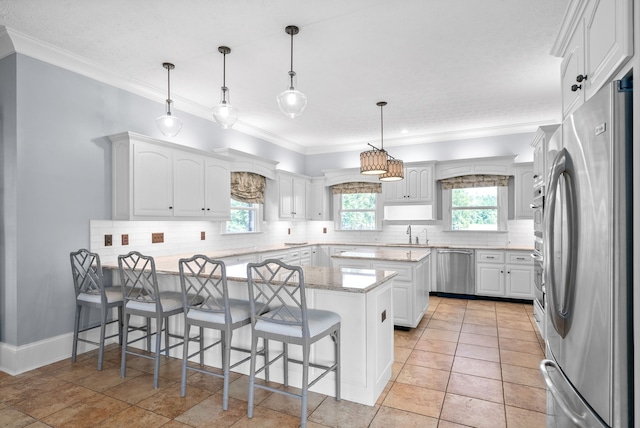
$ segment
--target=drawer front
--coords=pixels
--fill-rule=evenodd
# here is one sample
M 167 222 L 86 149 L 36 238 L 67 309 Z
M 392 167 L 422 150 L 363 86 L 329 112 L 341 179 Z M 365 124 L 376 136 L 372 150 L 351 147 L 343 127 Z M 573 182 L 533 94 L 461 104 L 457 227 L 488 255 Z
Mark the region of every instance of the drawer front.
M 505 257 L 505 253 L 501 251 L 494 251 L 476 250 L 476 262 L 495 263 L 504 263 Z
M 530 252 L 506 252 L 507 259 L 507 263 L 513 264 L 533 265 L 533 260 Z
M 397 275 L 394 279 L 395 282 L 397 280 L 402 281 L 413 281 L 412 268 L 410 265 L 395 263 L 374 262 L 372 265 L 374 269 L 379 270 L 396 271 Z

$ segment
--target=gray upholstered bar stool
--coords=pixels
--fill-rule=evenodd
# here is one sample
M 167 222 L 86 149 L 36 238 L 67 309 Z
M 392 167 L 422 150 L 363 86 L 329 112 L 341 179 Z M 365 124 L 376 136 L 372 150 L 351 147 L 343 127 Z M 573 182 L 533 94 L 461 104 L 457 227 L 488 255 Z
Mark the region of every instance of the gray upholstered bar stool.
M 229 377 L 231 369 L 249 360 L 251 350 L 232 346 L 233 331 L 251 323 L 250 312 L 250 304 L 248 300 L 230 298 L 227 284 L 226 269 L 224 262 L 219 260 L 215 260 L 203 255 L 194 255 L 193 257 L 179 260 L 180 279 L 183 297 L 185 320 L 184 342 L 187 343 L 191 326 L 200 326 L 200 336 L 203 337 L 202 328 L 219 330 L 221 335 L 219 340 L 204 348 L 201 342 L 198 350 L 189 356 L 188 346 L 184 346 L 182 366 L 181 391 L 181 396 L 186 396 L 186 371 L 190 370 L 223 378 L 223 410 L 227 410 L 228 406 L 229 386 Z M 188 365 L 188 359 L 200 355 L 200 365 L 203 365 L 204 351 L 221 344 L 223 374 Z M 244 352 L 248 355 L 231 365 L 231 350 Z
M 70 253 L 71 268 L 76 299 L 76 303 L 72 357 L 72 361 L 76 362 L 78 341 L 97 345 L 99 349 L 98 360 L 98 370 L 102 370 L 105 340 L 118 336 L 120 344 L 122 343 L 122 319 L 123 295 L 120 287 L 104 287 L 103 280 L 103 274 L 99 255 L 83 249 Z M 82 308 L 99 308 L 101 311 L 100 326 L 91 326 L 80 330 L 80 319 Z M 100 327 L 100 338 L 98 342 L 80 336 L 79 334 Z M 118 322 L 118 333 L 106 336 L 106 326 L 113 322 Z M 110 322 L 106 321 L 112 308 L 118 308 L 118 318 Z
M 126 377 L 126 358 L 128 354 L 154 360 L 154 388 L 158 388 L 159 364 L 160 355 L 163 351 L 167 357 L 171 348 L 182 345 L 182 341 L 171 346 L 169 344 L 169 337 L 175 337 L 183 339 L 182 335 L 171 335 L 169 329 L 169 317 L 183 312 L 183 304 L 181 292 L 159 291 L 154 259 L 150 256 L 145 256 L 135 250 L 125 255 L 117 256 L 124 302 L 123 306 L 124 318 L 123 338 L 121 368 L 121 377 Z M 153 356 L 131 350 L 128 345 L 142 338 L 129 342 L 128 335 L 130 331 L 139 330 L 139 327 L 130 327 L 130 318 L 132 314 L 156 321 L 156 333 L 149 332 L 149 323 L 147 323 L 146 338 L 152 334 L 156 335 L 155 351 Z M 165 347 L 160 348 L 164 331 Z
M 307 397 L 308 389 L 329 373 L 335 371 L 335 398 L 340 401 L 340 333 L 341 317 L 334 312 L 307 308 L 303 272 L 301 267 L 288 265 L 278 260 L 270 259 L 259 263 L 249 263 L 247 267 L 247 276 L 251 306 L 252 348 L 250 371 L 248 409 L 248 417 L 252 418 L 253 412 L 254 388 L 259 388 L 301 399 L 301 427 L 306 427 L 307 413 Z M 302 364 L 302 380 L 301 393 L 297 394 L 281 389 L 255 383 L 255 376 L 281 358 L 283 359 L 284 371 L 284 384 L 288 387 L 288 363 Z M 326 336 L 330 336 L 333 341 L 335 357 L 333 364 L 328 366 L 309 362 L 310 346 Z M 267 362 L 260 369 L 256 369 L 257 342 L 259 338 L 283 342 L 283 351 Z M 302 360 L 295 360 L 288 357 L 288 344 L 300 345 L 302 349 Z M 309 366 L 324 371 L 313 380 L 309 381 Z M 271 309 L 261 315 L 255 309 L 266 304 Z

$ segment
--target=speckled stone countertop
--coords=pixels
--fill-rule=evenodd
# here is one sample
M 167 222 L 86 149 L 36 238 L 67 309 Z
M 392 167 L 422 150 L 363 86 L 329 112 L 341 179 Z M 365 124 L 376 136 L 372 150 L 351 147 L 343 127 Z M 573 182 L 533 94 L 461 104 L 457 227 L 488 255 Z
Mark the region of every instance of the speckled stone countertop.
M 423 260 L 431 253 L 431 249 L 417 248 L 395 248 L 389 247 L 385 248 L 377 247 L 373 247 L 369 248 L 362 248 L 357 251 L 346 251 L 332 255 L 332 258 L 343 258 L 354 259 L 375 260 L 396 261 L 405 262 L 417 262 Z
M 316 266 L 303 266 L 305 286 L 309 289 L 319 289 L 359 293 L 367 293 L 390 280 L 398 274 L 394 271 L 367 269 L 335 268 Z M 193 255 L 177 255 L 173 256 L 159 256 L 154 258 L 157 274 L 179 276 L 178 262 L 182 258 L 188 258 Z M 227 281 L 247 282 L 247 263 L 226 264 Z M 116 261 L 101 265 L 106 269 L 119 269 Z M 214 254 L 208 252 L 204 254 L 213 258 Z

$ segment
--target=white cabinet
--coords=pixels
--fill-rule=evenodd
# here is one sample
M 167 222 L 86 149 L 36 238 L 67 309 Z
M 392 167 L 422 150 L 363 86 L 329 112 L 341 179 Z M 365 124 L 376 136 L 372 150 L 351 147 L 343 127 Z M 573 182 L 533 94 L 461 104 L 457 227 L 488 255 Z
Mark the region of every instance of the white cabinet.
M 514 165 L 515 203 L 515 219 L 529 219 L 533 218 L 533 210 L 532 206 L 533 198 L 534 172 L 532 163 L 524 163 Z
M 271 205 L 265 208 L 265 220 L 305 220 L 307 217 L 306 207 L 307 203 L 306 200 L 310 185 L 309 179 L 291 174 L 281 172 L 277 174 L 276 179 L 267 183 L 267 188 L 265 194 L 265 204 Z
M 434 164 L 406 167 L 404 171 L 404 179 L 399 181 L 391 182 L 386 182 L 382 184 L 384 203 L 429 203 L 433 202 L 434 186 Z
M 307 216 L 309 220 L 327 221 L 331 219 L 331 211 L 330 204 L 331 196 L 329 187 L 325 186 L 325 182 L 324 178 L 312 178 L 310 184 L 310 191 L 307 197 Z
M 163 218 L 170 219 L 196 219 L 227 220 L 230 214 L 230 168 L 226 160 L 205 152 L 153 139 L 133 133 L 125 133 L 111 136 L 113 156 L 112 164 L 113 220 L 141 220 Z
M 567 115 L 598 91 L 633 54 L 633 41 L 632 0 L 575 0 L 570 3 L 564 18 L 562 29 L 552 53 L 563 58 L 561 66 L 561 76 L 563 104 L 563 116 Z
M 531 300 L 534 298 L 534 272 L 532 260 L 528 252 L 522 251 L 508 251 L 476 250 L 476 294 L 481 295 Z
M 126 212 L 126 216 L 140 216 L 171 217 L 173 213 L 173 151 L 165 147 L 132 140 L 131 145 L 114 145 L 114 149 L 119 152 L 114 158 L 128 155 L 127 163 L 133 172 L 133 180 L 128 183 L 117 183 L 114 188 L 121 192 L 123 197 L 129 196 L 132 200 L 128 199 L 121 201 L 132 208 L 132 212 Z M 124 174 L 120 175 L 121 170 L 113 170 L 113 180 L 123 178 Z
M 530 145 L 532 146 L 534 152 L 533 157 L 533 187 L 538 188 L 545 185 L 547 172 L 546 157 L 548 143 L 552 136 L 559 127 L 559 125 L 551 125 L 539 127 Z
M 394 325 L 398 326 L 416 328 L 428 307 L 431 275 L 430 268 L 431 264 L 430 255 L 418 262 L 397 262 L 381 260 L 374 260 L 343 258 L 332 258 L 332 267 L 343 268 L 370 269 L 394 271 L 398 273 L 393 279 L 393 315 Z

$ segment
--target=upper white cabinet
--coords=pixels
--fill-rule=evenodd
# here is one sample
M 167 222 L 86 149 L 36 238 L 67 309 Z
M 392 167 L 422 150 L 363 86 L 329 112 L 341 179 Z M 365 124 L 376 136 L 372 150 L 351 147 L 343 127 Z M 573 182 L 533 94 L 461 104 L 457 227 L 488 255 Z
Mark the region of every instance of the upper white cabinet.
M 383 194 L 383 200 L 385 204 L 409 203 L 430 203 L 433 201 L 434 189 L 434 164 L 423 165 L 407 166 L 404 171 L 404 179 L 399 181 L 391 182 L 386 182 L 382 184 Z
M 554 55 L 562 57 L 561 76 L 563 103 L 563 116 L 567 115 L 598 91 L 633 54 L 633 17 L 632 0 L 572 0 L 564 17 L 561 29 L 552 51 Z
M 525 163 L 521 164 L 515 164 L 514 169 L 515 199 L 515 219 L 528 219 L 533 218 L 533 209 L 532 205 L 533 201 L 534 172 L 532 163 Z
M 307 197 L 307 215 L 308 219 L 313 220 L 326 221 L 331 219 L 330 199 L 331 201 L 330 192 L 330 188 L 326 186 L 324 178 L 313 178 L 310 182 L 310 191 Z
M 545 126 L 539 127 L 530 145 L 533 147 L 534 154 L 533 158 L 533 187 L 538 188 L 545 185 L 547 172 L 546 171 L 546 157 L 548 142 L 555 131 L 558 129 L 559 125 L 551 125 L 549 126 Z
M 284 172 L 277 172 L 275 180 L 267 181 L 267 186 L 265 194 L 265 205 L 269 205 L 265 208 L 265 220 L 303 220 L 307 219 L 307 194 L 310 193 L 310 180 L 304 177 Z
M 113 220 L 136 220 L 162 218 L 227 220 L 230 214 L 230 175 L 229 162 L 224 158 L 194 149 L 156 140 L 132 132 L 111 136 L 113 155 Z

